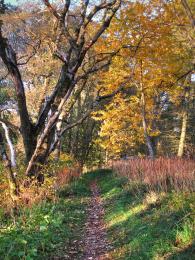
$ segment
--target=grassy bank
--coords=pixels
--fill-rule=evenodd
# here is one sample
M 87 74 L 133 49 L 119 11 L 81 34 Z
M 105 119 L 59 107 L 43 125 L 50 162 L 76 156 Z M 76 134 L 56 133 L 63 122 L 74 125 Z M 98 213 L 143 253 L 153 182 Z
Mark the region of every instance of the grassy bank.
M 96 179 L 101 190 L 102 198 L 105 204 L 105 221 L 107 225 L 108 237 L 111 242 L 113 247 L 111 253 L 112 259 L 141 259 L 145 260 L 166 259 L 172 259 L 187 260 L 194 259 L 195 249 L 194 243 L 195 225 L 194 221 L 195 213 L 195 195 L 191 192 L 160 192 L 148 191 L 145 185 L 133 182 L 129 182 L 126 177 L 118 177 L 108 170 L 101 170 L 91 173 L 85 174 L 79 179 L 64 187 L 59 193 L 59 197 L 56 202 L 46 202 L 30 208 L 22 209 L 19 213 L 14 222 L 2 215 L 0 221 L 1 225 L 0 242 L 0 259 L 20 259 L 24 260 L 37 259 L 53 259 L 54 256 L 68 256 L 72 259 L 81 259 L 83 248 L 83 239 L 86 217 L 86 210 L 90 196 L 89 185 L 91 181 Z
M 27 260 L 36 259 L 51 259 L 55 256 L 77 255 L 78 257 L 82 250 L 82 246 L 75 243 L 81 239 L 82 229 L 83 231 L 86 215 L 86 208 L 90 192 L 88 188 L 89 179 L 85 177 L 73 182 L 60 191 L 57 201 L 39 203 L 38 205 L 34 205 L 30 208 L 23 208 L 19 211 L 19 215 L 14 220 L 9 218 L 5 214 L 1 213 L 0 226 L 0 259 L 6 260 L 10 259 L 11 260 L 23 259 Z
M 128 182 L 126 178 L 119 178 L 115 176 L 109 171 L 103 171 L 99 176 L 99 184 L 101 189 L 106 211 L 105 220 L 108 227 L 108 234 L 113 246 L 113 250 L 111 253 L 112 259 L 142 259 L 146 260 L 155 259 L 194 259 L 195 251 L 194 238 L 195 240 L 195 224 L 194 220 L 195 214 L 195 193 L 181 192 L 177 193 L 173 191 L 168 193 L 160 192 L 147 192 L 146 187 L 137 183 Z

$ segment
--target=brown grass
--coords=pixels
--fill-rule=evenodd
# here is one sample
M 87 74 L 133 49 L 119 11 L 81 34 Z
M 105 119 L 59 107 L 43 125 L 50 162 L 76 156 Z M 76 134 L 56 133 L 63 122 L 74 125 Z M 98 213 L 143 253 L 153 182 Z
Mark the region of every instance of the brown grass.
M 44 184 L 40 185 L 40 186 L 35 183 L 31 185 L 31 186 L 27 188 L 23 188 L 22 193 L 20 197 L 21 203 L 27 205 L 27 206 L 31 206 L 36 203 L 38 203 L 45 200 L 56 200 L 57 198 L 56 193 L 57 195 L 57 191 L 61 189 L 73 179 L 79 177 L 81 173 L 81 169 L 79 165 L 75 165 L 72 167 L 65 167 L 61 169 L 55 173 L 55 176 L 45 178 Z
M 69 183 L 72 179 L 80 177 L 82 171 L 80 165 L 78 164 L 76 165 L 73 166 L 75 167 L 65 168 L 61 169 L 63 170 L 58 171 L 56 175 L 55 186 L 56 190 L 57 190 L 61 189 L 64 185 Z
M 109 164 L 115 172 L 121 176 L 126 176 L 129 180 L 147 185 L 150 190 L 159 190 L 166 191 L 172 189 L 179 191 L 191 191 L 191 192 L 195 190 L 195 161 L 190 159 L 170 158 L 161 157 L 153 160 L 148 158 L 136 158 L 125 160 L 119 160 L 110 162 Z

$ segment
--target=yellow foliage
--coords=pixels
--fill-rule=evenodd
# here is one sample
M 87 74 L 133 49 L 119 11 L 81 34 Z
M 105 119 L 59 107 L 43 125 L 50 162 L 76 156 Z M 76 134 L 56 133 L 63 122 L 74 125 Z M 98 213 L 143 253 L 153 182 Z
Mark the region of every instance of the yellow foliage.
M 106 108 L 93 114 L 94 119 L 102 121 L 102 125 L 100 133 L 102 147 L 109 151 L 112 154 L 117 154 L 126 149 L 124 148 L 134 146 L 145 142 L 142 124 L 143 116 L 141 101 L 141 95 L 143 94 L 145 98 L 145 118 L 147 122 L 147 128 L 148 134 L 152 137 L 158 136 L 160 132 L 154 125 L 155 120 L 159 119 L 161 111 L 156 108 L 155 97 L 159 97 L 160 93 L 165 92 L 169 93 L 172 101 L 176 104 L 179 102 L 179 98 L 183 88 L 179 85 L 175 85 L 179 76 L 182 75 L 191 62 L 189 50 L 186 46 L 188 40 L 184 39 L 184 32 L 180 27 L 178 31 L 175 23 L 179 22 L 184 25 L 189 24 L 179 2 L 171 3 L 157 0 L 153 0 L 148 2 L 141 2 L 127 3 L 125 8 L 120 11 L 120 19 L 115 19 L 108 30 L 106 41 L 95 46 L 103 52 L 108 49 L 113 51 L 122 46 L 126 46 L 115 57 L 108 71 L 100 73 L 101 82 L 97 87 L 105 90 L 100 93 L 106 94 L 111 93 L 120 86 L 123 86 L 123 94 L 116 95 L 112 101 Z M 178 12 L 183 18 L 178 22 Z M 174 9 L 176 13 L 172 13 Z

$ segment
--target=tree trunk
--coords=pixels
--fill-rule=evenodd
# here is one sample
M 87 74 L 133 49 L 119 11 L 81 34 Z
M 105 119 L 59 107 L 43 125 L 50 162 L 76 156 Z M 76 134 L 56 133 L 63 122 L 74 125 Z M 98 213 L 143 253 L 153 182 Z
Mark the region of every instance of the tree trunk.
M 182 121 L 182 125 L 180 138 L 179 142 L 178 151 L 178 157 L 182 157 L 184 153 L 184 149 L 186 136 L 187 125 L 188 115 L 187 111 L 184 111 Z
M 145 139 L 149 154 L 149 157 L 154 158 L 155 154 L 154 152 L 154 148 L 152 143 L 151 138 L 148 133 L 148 129 L 146 120 L 145 103 L 145 97 L 142 84 L 141 82 L 141 104 L 142 118 L 142 122 L 144 133 L 144 135 Z
M 61 149 L 61 133 L 63 120 L 65 113 L 63 110 L 59 117 L 58 121 L 56 125 L 55 140 L 57 140 L 57 144 L 55 149 L 54 151 L 54 155 L 55 161 L 58 161 L 60 157 Z
M 144 132 L 145 139 L 149 154 L 149 157 L 154 158 L 155 154 L 154 155 L 154 150 L 151 140 L 151 138 L 148 134 L 147 125 L 146 121 L 145 116 L 143 116 L 142 121 L 143 128 Z
M 16 156 L 14 146 L 12 142 L 9 134 L 9 130 L 6 124 L 2 122 L 1 123 L 5 133 L 5 136 L 7 141 L 8 147 L 9 145 L 10 155 L 11 167 L 14 168 L 16 168 Z
M 184 86 L 185 88 L 185 95 L 183 105 L 182 123 L 181 129 L 181 133 L 179 143 L 177 156 L 180 157 L 182 157 L 184 153 L 185 142 L 186 138 L 187 129 L 188 115 L 189 98 L 190 92 L 190 87 L 186 87 Z M 189 78 L 190 77 L 187 77 L 186 81 L 190 81 Z M 185 85 L 186 82 L 184 82 L 184 84 Z M 191 78 L 191 75 L 190 76 Z M 189 83 L 190 85 L 190 82 Z
M 18 68 L 15 52 L 9 44 L 6 38 L 3 37 L 1 28 L 2 24 L 1 20 L 0 23 L 0 57 L 1 57 L 9 72 L 13 80 L 16 94 L 17 98 L 18 108 L 18 112 L 20 117 L 21 127 L 21 131 L 23 139 L 24 146 L 26 158 L 27 163 L 30 159 L 36 146 L 36 138 L 34 138 L 34 128 L 29 116 L 27 108 L 24 87 L 20 72 Z
M 144 133 L 145 140 L 147 148 L 148 148 L 149 156 L 149 157 L 153 159 L 155 155 L 154 150 L 154 148 L 152 142 L 151 137 L 149 136 L 147 123 L 146 118 L 146 105 L 144 89 L 143 84 L 143 63 L 141 59 L 140 64 L 140 84 L 139 86 L 141 94 L 141 101 L 140 99 L 141 106 L 142 122 Z
M 5 162 L 5 166 L 8 170 L 8 178 L 10 190 L 10 194 L 11 198 L 14 203 L 15 206 L 16 202 L 16 196 L 18 196 L 20 192 L 19 187 L 19 185 L 17 181 L 16 174 L 17 173 L 13 172 L 12 164 L 8 156 L 5 148 L 5 144 L 3 140 L 3 136 L 0 132 L 0 150 L 2 157 Z M 7 133 L 4 134 L 7 135 Z M 9 146 L 9 143 L 8 144 Z

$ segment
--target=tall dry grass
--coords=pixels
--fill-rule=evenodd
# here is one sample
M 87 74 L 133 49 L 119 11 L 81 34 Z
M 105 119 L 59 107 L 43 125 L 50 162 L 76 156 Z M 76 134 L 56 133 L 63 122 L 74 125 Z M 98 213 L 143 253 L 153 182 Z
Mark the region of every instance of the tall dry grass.
M 161 157 L 153 160 L 148 158 L 135 158 L 124 160 L 118 160 L 109 162 L 109 166 L 118 174 L 121 176 L 126 176 L 131 181 L 132 181 L 144 184 L 151 190 L 158 190 L 167 191 L 173 189 L 176 191 L 191 191 L 189 192 L 195 191 L 195 161 L 190 159 L 170 158 Z
M 23 187 L 22 193 L 20 197 L 22 204 L 27 204 L 25 205 L 31 206 L 36 203 L 36 204 L 42 201 L 47 200 L 53 200 L 53 201 L 57 199 L 57 192 L 61 189 L 67 184 L 68 184 L 74 179 L 78 178 L 81 174 L 82 173 L 81 168 L 78 164 L 74 164 L 74 166 L 70 167 L 64 167 L 55 172 L 55 176 L 46 177 L 44 182 L 43 184 L 39 186 L 36 182 L 31 185 L 30 187 L 26 188 Z
M 73 165 L 75 166 L 69 167 L 65 167 L 56 173 L 56 177 L 54 186 L 56 190 L 59 190 L 64 187 L 65 184 L 67 184 L 74 179 L 79 178 L 82 172 L 82 169 L 80 165 L 78 164 Z

